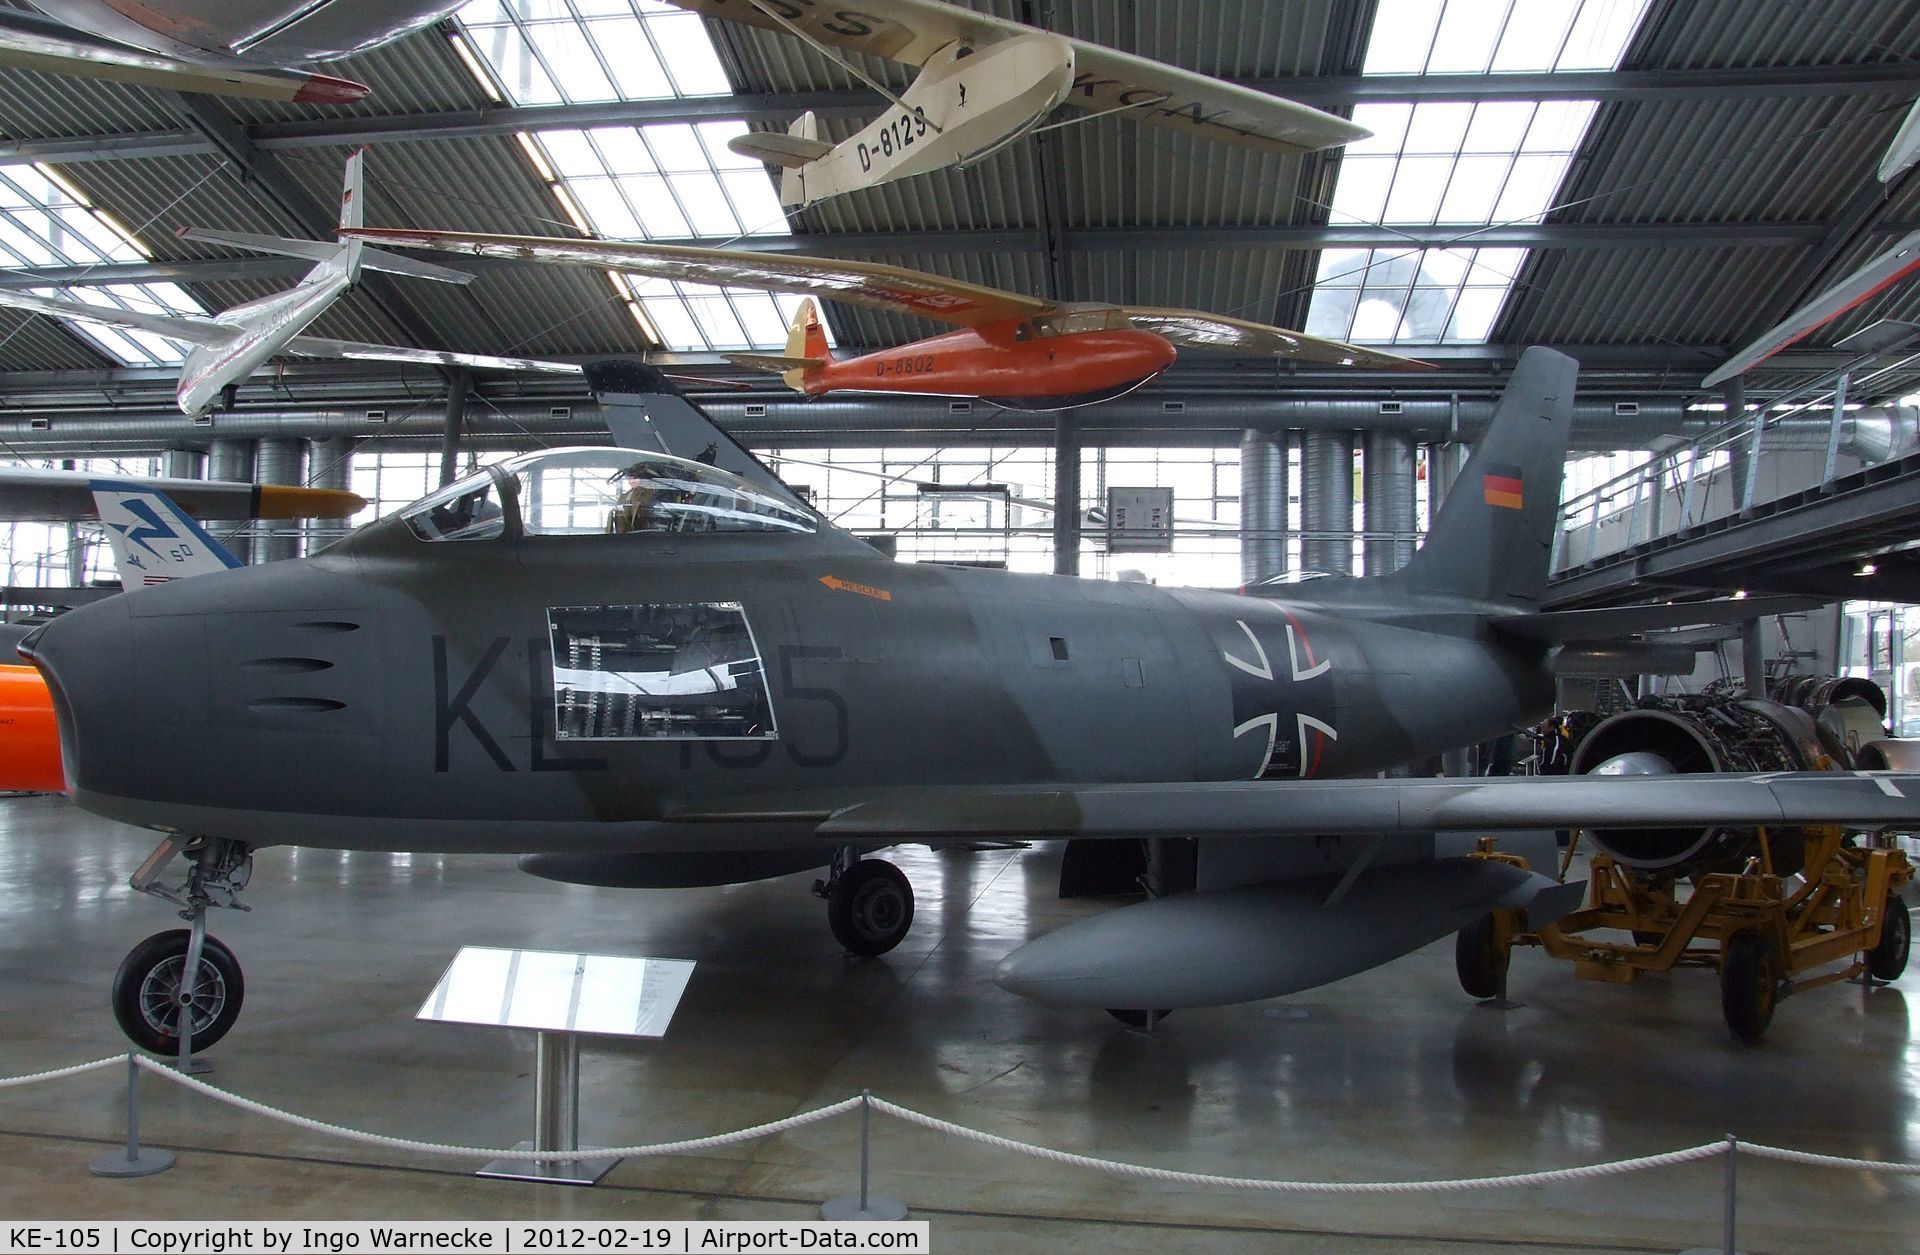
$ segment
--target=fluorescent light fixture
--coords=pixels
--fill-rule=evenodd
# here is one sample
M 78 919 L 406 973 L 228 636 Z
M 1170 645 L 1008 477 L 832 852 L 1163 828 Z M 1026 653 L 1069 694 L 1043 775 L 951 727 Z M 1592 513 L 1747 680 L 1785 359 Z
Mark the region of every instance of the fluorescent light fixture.
M 515 137 L 516 141 L 535 168 L 542 180 L 550 183 L 556 181 L 558 177 L 533 136 L 526 132 L 516 132 Z
M 449 42 L 471 76 L 492 101 L 504 104 L 505 98 L 498 82 L 476 54 L 463 31 L 456 30 L 449 35 Z

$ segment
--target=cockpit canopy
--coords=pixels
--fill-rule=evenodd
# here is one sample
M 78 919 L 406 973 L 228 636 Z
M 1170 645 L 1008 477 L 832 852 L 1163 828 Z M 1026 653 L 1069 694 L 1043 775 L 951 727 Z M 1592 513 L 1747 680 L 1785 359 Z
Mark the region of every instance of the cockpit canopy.
M 601 534 L 640 535 L 666 533 L 768 532 L 813 533 L 817 526 L 811 514 L 763 491 L 730 472 L 686 459 L 625 449 L 596 447 L 552 450 L 526 454 L 486 467 L 401 510 L 399 516 L 416 536 L 428 541 L 485 539 L 507 535 L 546 536 Z

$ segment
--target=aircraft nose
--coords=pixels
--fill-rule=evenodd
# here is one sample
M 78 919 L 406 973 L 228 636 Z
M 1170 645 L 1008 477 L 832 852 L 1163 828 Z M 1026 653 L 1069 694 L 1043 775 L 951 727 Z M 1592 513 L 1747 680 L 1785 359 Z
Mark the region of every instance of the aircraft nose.
M 128 724 L 134 703 L 129 689 L 127 665 L 134 651 L 124 597 L 112 597 L 71 611 L 30 633 L 18 646 L 19 653 L 34 664 L 47 685 L 58 728 L 58 739 L 68 788 L 85 784 L 85 766 L 100 759 L 99 753 L 81 754 L 82 745 L 92 751 L 111 735 L 115 726 Z

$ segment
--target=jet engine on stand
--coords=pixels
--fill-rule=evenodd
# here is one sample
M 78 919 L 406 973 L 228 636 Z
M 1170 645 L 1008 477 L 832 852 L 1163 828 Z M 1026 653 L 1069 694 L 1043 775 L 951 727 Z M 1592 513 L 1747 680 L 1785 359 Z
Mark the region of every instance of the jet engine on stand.
M 1642 973 L 1689 965 L 1712 968 L 1720 974 L 1723 1015 L 1735 1038 L 1751 1043 L 1761 1039 L 1781 995 L 1852 977 L 1891 981 L 1906 965 L 1911 922 L 1899 891 L 1913 876 L 1906 857 L 1884 833 L 1863 841 L 1839 828 L 1592 828 L 1588 905 L 1530 933 L 1518 912 L 1494 910 L 1460 931 L 1455 948 L 1462 987 L 1478 998 L 1500 997 L 1513 945 L 1535 945 L 1575 965 L 1576 976 L 1630 984 Z M 1571 750 L 1570 774 L 1629 776 L 1853 770 L 1920 762 L 1920 743 L 1885 739 L 1885 696 L 1868 680 L 1790 677 L 1772 688 L 1809 705 L 1746 697 L 1735 689 L 1649 698 L 1592 726 Z M 1630 935 L 1630 942 L 1601 937 L 1607 930 Z

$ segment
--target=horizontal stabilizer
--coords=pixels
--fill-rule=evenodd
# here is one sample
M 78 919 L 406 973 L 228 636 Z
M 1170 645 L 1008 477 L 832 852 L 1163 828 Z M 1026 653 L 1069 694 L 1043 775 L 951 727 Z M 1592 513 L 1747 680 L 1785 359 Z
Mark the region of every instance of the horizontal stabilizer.
M 182 91 L 291 102 L 341 104 L 359 101 L 369 94 L 368 86 L 346 79 L 208 54 L 205 60 L 188 60 L 125 45 L 33 13 L 0 9 L 0 65 Z
M 201 228 L 183 228 L 177 233 L 180 238 L 196 242 L 217 244 L 251 251 L 323 262 L 341 256 L 344 245 L 337 242 L 305 240 L 243 232 Z M 441 266 L 381 249 L 366 248 L 361 263 L 364 268 L 429 280 L 465 285 L 476 277 L 469 272 Z
M 730 363 L 745 368 L 779 374 L 792 370 L 806 370 L 822 367 L 827 364 L 825 359 L 814 357 L 799 357 L 769 354 L 743 353 L 723 353 L 723 357 Z
M 1650 606 L 1614 607 L 1524 614 L 1496 619 L 1490 624 L 1497 633 L 1522 639 L 1552 641 L 1602 641 L 1647 631 L 1737 623 L 1779 614 L 1798 613 L 1827 604 L 1823 599 L 1799 596 L 1731 598 Z
M 444 366 L 557 374 L 579 374 L 582 368 L 577 364 L 547 360 L 452 352 L 334 340 L 308 336 L 297 336 L 287 343 L 285 351 L 304 356 Z
M 751 132 L 729 139 L 727 147 L 736 154 L 783 168 L 796 168 L 822 158 L 833 151 L 835 145 L 821 140 L 779 132 Z
M 82 471 L 45 470 L 32 468 L 0 468 L 0 517 L 17 522 L 74 522 L 100 517 L 96 493 L 162 494 L 194 518 L 221 520 L 321 518 L 347 518 L 363 509 L 367 502 L 356 494 L 342 490 L 176 478 L 101 478 Z

